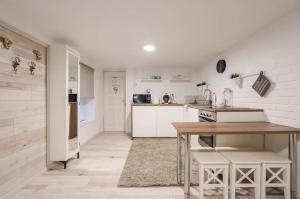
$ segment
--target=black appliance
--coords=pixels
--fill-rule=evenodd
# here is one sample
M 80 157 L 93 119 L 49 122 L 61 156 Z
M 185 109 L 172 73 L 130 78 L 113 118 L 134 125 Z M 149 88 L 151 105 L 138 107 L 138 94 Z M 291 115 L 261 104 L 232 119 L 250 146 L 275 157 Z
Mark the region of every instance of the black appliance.
M 216 136 L 214 135 L 199 135 L 198 140 L 199 144 L 211 147 L 216 147 Z M 199 122 L 216 122 L 216 114 L 215 112 L 200 110 L 199 113 Z
M 133 94 L 133 103 L 140 103 L 138 104 L 145 103 L 151 103 L 151 94 Z
M 77 94 L 75 94 L 69 93 L 68 96 L 68 102 L 77 102 Z
M 169 104 L 170 97 L 167 93 L 163 96 L 163 102 L 167 104 L 168 102 Z

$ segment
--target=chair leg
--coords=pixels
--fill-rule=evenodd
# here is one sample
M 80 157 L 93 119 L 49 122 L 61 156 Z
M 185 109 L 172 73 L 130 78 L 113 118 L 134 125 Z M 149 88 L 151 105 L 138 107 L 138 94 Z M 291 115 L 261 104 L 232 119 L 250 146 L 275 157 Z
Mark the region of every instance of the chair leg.
M 204 177 L 205 179 L 204 171 L 204 167 L 203 165 L 199 165 L 199 199 L 203 199 L 204 197 L 204 179 L 205 181 Z
M 267 169 L 270 168 L 274 167 L 275 168 L 284 168 L 283 177 L 283 183 L 281 186 L 280 184 L 278 185 L 277 183 L 276 187 L 282 187 L 284 191 L 284 197 L 285 199 L 289 199 L 291 198 L 290 185 L 290 164 L 263 164 L 262 167 L 262 173 L 261 178 L 262 176 L 261 183 L 261 199 L 266 199 L 266 187 L 272 187 L 272 184 L 269 184 L 266 180 Z
M 260 199 L 261 195 L 261 190 L 260 192 L 261 185 L 260 187 L 261 182 L 260 184 L 261 179 L 260 166 L 258 166 L 255 171 L 255 199 Z
M 261 199 L 265 199 L 266 197 L 266 186 L 265 182 L 266 178 L 266 168 L 265 164 L 262 164 L 262 168 L 261 183 Z
M 228 185 L 229 183 L 227 182 L 229 182 L 228 178 L 229 168 L 228 170 L 228 166 L 227 164 L 224 168 L 223 175 L 224 191 L 223 189 L 224 199 L 228 199 L 228 187 L 229 189 Z
M 291 198 L 291 194 L 290 189 L 291 191 L 290 180 L 290 165 L 288 165 L 286 166 L 285 177 L 284 176 L 286 185 L 284 189 L 284 195 L 285 199 L 289 199 Z
M 288 187 L 284 187 L 284 198 L 286 199 L 290 199 L 291 197 L 290 189 Z
M 232 164 L 230 166 L 230 199 L 235 199 L 235 185 L 236 181 L 235 181 L 236 179 L 235 166 L 236 165 Z

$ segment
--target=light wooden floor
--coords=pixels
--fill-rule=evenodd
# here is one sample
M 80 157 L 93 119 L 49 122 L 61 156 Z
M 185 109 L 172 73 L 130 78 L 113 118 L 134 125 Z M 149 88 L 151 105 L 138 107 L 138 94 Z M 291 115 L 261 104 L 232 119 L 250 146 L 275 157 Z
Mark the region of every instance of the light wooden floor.
M 118 188 L 117 184 L 125 162 L 131 143 L 131 141 L 126 134 L 118 133 L 104 133 L 99 135 L 81 148 L 81 156 L 79 160 L 75 159 L 69 162 L 68 169 L 63 171 L 63 169 L 48 171 L 34 178 L 17 193 L 14 199 L 41 199 L 45 198 L 50 199 L 113 199 L 183 199 L 183 191 L 181 187 L 164 187 L 142 188 Z
M 162 187 L 140 188 L 122 188 L 116 187 L 125 162 L 132 141 L 124 133 L 103 133 L 94 138 L 88 143 L 81 147 L 81 156 L 79 160 L 75 159 L 69 162 L 67 170 L 62 169 L 48 171 L 34 178 L 17 193 L 14 199 L 98 199 L 183 199 L 183 187 Z M 198 198 L 196 189 L 192 188 L 192 199 Z M 220 197 L 208 197 L 211 199 L 215 199 Z

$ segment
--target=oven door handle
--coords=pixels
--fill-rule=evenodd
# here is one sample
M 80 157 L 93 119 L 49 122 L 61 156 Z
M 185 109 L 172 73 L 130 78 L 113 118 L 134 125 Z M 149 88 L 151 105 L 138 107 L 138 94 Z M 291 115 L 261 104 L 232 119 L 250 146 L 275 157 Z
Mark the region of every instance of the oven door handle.
M 216 122 L 216 121 L 206 118 L 199 116 L 199 117 L 198 121 L 201 122 Z

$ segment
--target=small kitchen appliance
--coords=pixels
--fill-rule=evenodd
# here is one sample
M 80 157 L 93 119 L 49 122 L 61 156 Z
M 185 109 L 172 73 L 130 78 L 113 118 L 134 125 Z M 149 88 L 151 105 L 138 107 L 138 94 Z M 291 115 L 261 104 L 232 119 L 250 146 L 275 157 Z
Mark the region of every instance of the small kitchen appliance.
M 168 104 L 170 100 L 170 96 L 166 93 L 165 94 L 163 97 L 163 103 Z
M 147 103 L 151 103 L 151 94 L 133 94 L 133 103 L 139 103 L 137 104 Z

